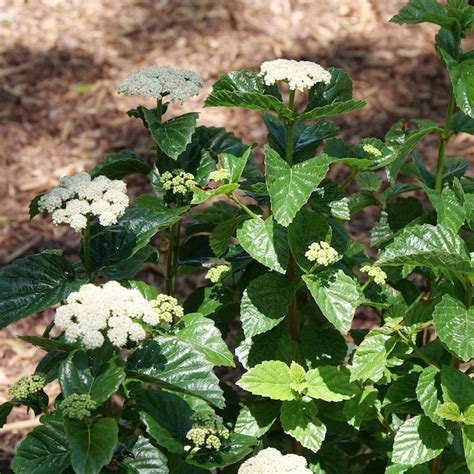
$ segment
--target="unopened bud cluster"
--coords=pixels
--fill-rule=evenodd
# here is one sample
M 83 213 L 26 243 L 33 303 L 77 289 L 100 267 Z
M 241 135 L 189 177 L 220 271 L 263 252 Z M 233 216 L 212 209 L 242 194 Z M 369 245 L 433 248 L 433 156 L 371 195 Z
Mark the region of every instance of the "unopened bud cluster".
M 282 455 L 276 448 L 266 448 L 259 452 L 257 455 L 250 458 L 241 465 L 237 474 L 265 474 L 269 473 L 288 474 L 311 474 L 312 472 L 307 466 L 307 462 L 304 457 L 293 454 Z
M 97 217 L 101 226 L 109 226 L 116 223 L 118 219 L 123 215 L 129 203 L 129 199 L 126 193 L 126 184 L 120 180 L 112 180 L 104 176 L 99 176 L 93 179 L 88 173 L 82 172 L 70 177 L 65 177 L 60 180 L 59 185 L 50 192 L 41 196 L 38 202 L 38 208 L 42 211 L 51 212 L 53 223 L 57 225 L 64 223 L 69 224 L 77 233 L 86 227 L 89 219 Z
M 194 176 L 190 173 L 188 173 L 181 169 L 179 169 L 172 172 L 167 171 L 162 174 L 160 178 L 160 182 L 165 190 L 170 192 L 174 195 L 179 195 L 184 196 L 189 193 L 192 192 L 195 185 L 195 180 Z
M 326 242 L 322 241 L 318 243 L 316 242 L 311 244 L 305 254 L 306 257 L 309 261 L 314 262 L 321 266 L 327 266 L 337 261 L 339 256 L 337 251 Z
M 218 265 L 218 266 L 211 268 L 207 273 L 206 278 L 210 280 L 213 283 L 217 283 L 221 281 L 230 271 L 230 267 L 227 265 Z
M 161 294 L 155 299 L 150 302 L 154 310 L 154 316 L 147 316 L 146 321 L 149 325 L 155 326 L 162 322 L 172 324 L 174 320 L 179 319 L 183 317 L 184 313 L 183 307 L 179 305 L 177 299 L 171 296 Z
M 218 182 L 230 180 L 230 176 L 228 171 L 224 169 L 219 169 L 221 170 L 216 170 L 211 172 L 209 175 L 209 181 L 214 181 Z
M 97 408 L 96 402 L 92 400 L 89 394 L 72 394 L 67 397 L 60 403 L 59 408 L 63 416 L 74 419 L 82 419 L 91 416 L 91 411 Z
M 44 388 L 46 381 L 46 377 L 43 373 L 39 373 L 29 376 L 24 376 L 19 379 L 16 383 L 9 388 L 8 393 L 14 398 L 22 400 L 27 398 L 33 396 L 39 392 Z
M 224 441 L 228 439 L 230 435 L 228 428 L 223 425 L 221 418 L 216 415 L 208 413 L 195 413 L 192 418 L 195 422 L 186 435 L 186 439 L 190 441 L 191 443 L 185 446 L 185 451 L 189 452 L 189 454 L 195 454 L 200 451 L 206 450 L 215 451 L 220 451 Z
M 380 268 L 376 266 L 372 266 L 366 265 L 361 268 L 361 271 L 368 274 L 369 277 L 373 279 L 376 284 L 381 285 L 381 286 L 386 284 L 387 276 L 387 274 Z

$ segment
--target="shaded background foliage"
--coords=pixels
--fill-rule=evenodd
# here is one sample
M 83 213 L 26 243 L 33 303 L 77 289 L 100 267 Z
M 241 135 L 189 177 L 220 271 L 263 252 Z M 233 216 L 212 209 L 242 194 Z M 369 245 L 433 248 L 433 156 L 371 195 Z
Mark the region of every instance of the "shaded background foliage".
M 367 108 L 339 119 L 345 138 L 355 142 L 362 136 L 382 136 L 393 122 L 408 115 L 440 121 L 444 113 L 448 79 L 434 52 L 432 38 L 436 27 L 429 25 L 401 28 L 386 22 L 404 4 L 402 0 L 222 0 L 36 0 L 32 2 L 1 0 L 0 5 L 0 180 L 0 265 L 43 248 L 73 248 L 78 238 L 65 227 L 54 227 L 47 218 L 28 222 L 27 205 L 33 196 L 54 186 L 60 177 L 90 168 L 107 153 L 129 147 L 146 156 L 150 144 L 146 132 L 137 121 L 129 120 L 124 112 L 136 104 L 136 99 L 116 96 L 115 87 L 128 72 L 154 64 L 188 68 L 199 72 L 206 82 L 203 92 L 179 112 L 199 110 L 213 82 L 223 72 L 244 67 L 256 68 L 265 60 L 280 57 L 309 60 L 346 69 L 354 79 L 355 99 L 364 98 L 370 103 Z M 42 330 L 52 313 L 31 318 L 10 327 L 0 335 L 0 402 L 6 399 L 6 388 L 23 372 L 30 372 L 40 352 L 12 338 L 15 334 Z M 199 123 L 225 127 L 243 137 L 246 143 L 264 141 L 264 130 L 257 115 L 247 111 L 204 109 Z M 0 432 L 3 454 L 8 457 L 15 443 L 34 423 L 22 412 L 16 415 L 20 424 Z M 473 160 L 474 137 L 461 134 L 450 142 L 449 155 L 461 154 Z M 376 216 L 361 213 L 349 231 L 360 241 L 367 241 L 366 231 Z M 434 163 L 437 151 L 435 142 L 428 142 L 423 151 Z M 130 189 L 133 194 L 143 189 L 143 182 L 133 177 Z M 361 313 L 358 324 L 370 325 L 370 319 Z M 195 285 L 194 279 L 187 279 L 180 290 L 187 293 L 187 285 Z

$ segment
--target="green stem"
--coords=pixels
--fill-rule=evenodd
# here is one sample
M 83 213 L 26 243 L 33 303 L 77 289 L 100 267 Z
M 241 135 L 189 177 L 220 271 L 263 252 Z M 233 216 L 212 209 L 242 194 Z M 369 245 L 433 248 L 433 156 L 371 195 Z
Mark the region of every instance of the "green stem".
M 473 286 L 471 282 L 470 277 L 466 277 L 466 284 L 465 301 L 465 305 L 468 310 L 471 307 L 473 295 Z
M 167 259 L 166 280 L 166 295 L 172 295 L 174 290 L 175 281 L 176 275 L 176 269 L 178 260 L 179 252 L 179 241 L 180 237 L 181 221 L 176 222 L 178 223 L 173 224 L 170 230 L 169 246 L 168 251 Z
M 435 187 L 435 191 L 441 192 L 442 188 L 442 179 L 444 171 L 446 147 L 450 137 L 450 132 L 452 116 L 454 111 L 455 103 L 455 99 L 454 94 L 452 88 L 451 88 L 448 106 L 445 121 L 444 130 L 440 137 L 440 143 L 436 170 Z
M 163 100 L 159 99 L 157 101 L 157 106 L 156 111 L 157 119 L 161 124 L 162 120 L 162 101 Z
M 347 178 L 342 182 L 340 186 L 342 190 L 346 190 L 356 176 L 358 174 L 359 170 L 355 168 L 353 168 Z
M 229 198 L 243 210 L 247 215 L 253 219 L 259 219 L 259 216 L 258 216 L 247 207 L 236 195 L 232 194 L 233 195 L 229 195 Z
M 440 371 L 440 368 L 425 355 L 420 349 L 417 345 L 410 340 L 399 330 L 398 329 L 397 333 L 405 344 L 409 345 L 413 350 L 417 356 L 421 359 L 428 365 L 432 367 L 438 372 Z
M 285 125 L 286 133 L 286 141 L 285 158 L 290 167 L 293 163 L 293 157 L 294 135 L 295 121 L 290 121 Z M 294 106 L 296 90 L 291 90 L 289 96 L 289 108 L 294 112 Z
M 82 230 L 83 252 L 83 259 L 84 267 L 85 271 L 89 277 L 90 280 L 92 280 L 92 266 L 90 246 L 90 241 L 91 237 L 90 230 L 90 220 L 88 219 L 86 227 Z

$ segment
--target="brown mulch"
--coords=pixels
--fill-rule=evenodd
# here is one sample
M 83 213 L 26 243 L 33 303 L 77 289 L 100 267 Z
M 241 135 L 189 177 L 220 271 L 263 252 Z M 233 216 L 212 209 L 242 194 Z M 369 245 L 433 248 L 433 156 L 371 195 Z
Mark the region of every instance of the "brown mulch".
M 447 77 L 434 53 L 432 37 L 436 29 L 430 26 L 402 27 L 386 23 L 404 2 L 400 0 L 227 0 L 32 0 L 0 0 L 0 194 L 0 265 L 15 258 L 47 248 L 63 248 L 70 255 L 77 244 L 77 236 L 63 227 L 53 227 L 48 219 L 38 218 L 31 222 L 27 218 L 28 202 L 38 193 L 49 190 L 60 177 L 91 167 L 107 153 L 127 148 L 146 153 L 150 143 L 139 123 L 126 117 L 125 111 L 139 104 L 136 98 L 118 97 L 114 88 L 127 73 L 154 64 L 189 68 L 200 73 L 205 81 L 204 92 L 177 112 L 199 110 L 214 80 L 222 73 L 243 67 L 256 68 L 265 60 L 282 57 L 316 61 L 325 66 L 343 67 L 353 76 L 356 97 L 369 101 L 368 108 L 338 120 L 346 138 L 353 140 L 363 136 L 382 136 L 393 122 L 403 117 L 420 117 L 441 121 L 446 102 Z M 0 334 L 0 401 L 7 398 L 6 389 L 20 374 L 32 371 L 41 352 L 13 338 L 16 334 L 40 333 L 52 316 L 46 314 L 15 324 Z M 264 134 L 258 114 L 244 111 L 203 109 L 199 123 L 226 127 L 242 136 L 248 142 L 262 142 Z M 473 158 L 474 140 L 467 135 L 455 138 L 451 152 Z M 27 431 L 21 426 L 0 433 L 6 455 L 10 455 L 15 442 Z M 425 147 L 427 163 L 433 163 L 436 151 L 434 142 Z M 363 216 L 357 224 L 359 235 L 365 236 L 369 217 Z M 20 410 L 10 419 L 14 422 L 32 418 Z

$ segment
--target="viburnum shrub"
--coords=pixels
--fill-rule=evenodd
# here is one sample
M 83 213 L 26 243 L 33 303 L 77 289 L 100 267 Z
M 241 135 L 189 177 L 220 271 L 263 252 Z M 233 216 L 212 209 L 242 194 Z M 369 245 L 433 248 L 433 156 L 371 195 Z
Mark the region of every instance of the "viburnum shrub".
M 32 201 L 31 218 L 43 211 L 51 214 L 55 225 L 69 225 L 82 236 L 77 259 L 68 261 L 58 249 L 15 260 L 0 271 L 0 320 L 2 328 L 29 315 L 54 307 L 56 315 L 41 337 L 19 336 L 46 351 L 34 374 L 24 376 L 9 390 L 12 398 L 0 407 L 2 425 L 15 405 L 24 405 L 41 416 L 41 423 L 19 445 L 11 467 L 15 473 L 198 473 L 213 472 L 251 474 L 264 473 L 474 473 L 474 382 L 471 377 L 474 348 L 473 266 L 474 234 L 474 182 L 464 158 L 445 156 L 449 140 L 458 133 L 474 133 L 474 51 L 462 51 L 461 42 L 474 24 L 474 9 L 464 0 L 448 0 L 446 9 L 435 0 L 412 0 L 391 20 L 396 23 L 434 23 L 440 26 L 435 47 L 452 80 L 444 125 L 423 119 L 397 121 L 383 139 L 367 138 L 350 145 L 338 137 L 339 129 L 329 118 L 363 108 L 366 102 L 352 99 L 352 82 L 345 71 L 304 61 L 276 60 L 263 63 L 259 72 L 239 70 L 219 77 L 205 103 L 206 107 L 237 107 L 261 112 L 269 143 L 263 147 L 264 173 L 255 160 L 255 148 L 222 128 L 196 126 L 197 112 L 166 118 L 169 107 L 198 93 L 203 83 L 196 73 L 157 66 L 132 74 L 117 89 L 123 94 L 155 97 L 156 108 L 136 107 L 127 115 L 142 122 L 153 140 L 153 159 L 147 160 L 128 150 L 109 155 L 90 171 L 62 179 L 56 188 Z M 347 232 L 352 216 L 367 208 L 378 217 L 367 242 L 358 242 Z M 149 177 L 149 192 L 129 203 L 123 178 L 136 172 Z M 431 134 L 440 140 L 436 169 L 431 170 L 416 147 Z M 174 290 L 177 277 L 200 271 L 206 283 L 183 297 Z M 162 292 L 134 277 L 145 264 L 163 277 Z M 351 329 L 356 310 L 372 316 L 373 330 Z M 327 177 L 332 166 L 347 167 L 348 178 L 339 184 Z M 62 392 L 52 402 L 43 386 L 57 379 Z

